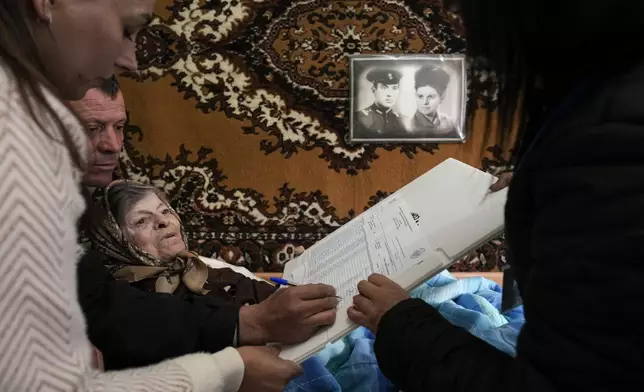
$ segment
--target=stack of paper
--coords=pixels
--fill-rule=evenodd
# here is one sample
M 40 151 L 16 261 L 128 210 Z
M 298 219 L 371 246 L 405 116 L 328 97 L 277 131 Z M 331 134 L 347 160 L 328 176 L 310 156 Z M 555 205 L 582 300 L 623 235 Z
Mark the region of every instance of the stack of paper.
M 338 340 L 356 327 L 347 317 L 346 312 L 357 292 L 357 283 L 373 273 L 379 273 L 390 277 L 404 288 L 411 290 L 502 231 L 506 190 L 492 193 L 487 189 L 496 180 L 493 176 L 453 159 L 448 159 L 354 219 L 309 249 L 296 259 L 288 263 L 285 268 L 284 278 L 301 284 L 310 283 L 324 283 L 334 286 L 342 300 L 338 307 L 338 315 L 335 324 L 319 332 L 306 342 L 283 348 L 280 357 L 298 362 L 305 360 L 323 348 L 328 343 Z

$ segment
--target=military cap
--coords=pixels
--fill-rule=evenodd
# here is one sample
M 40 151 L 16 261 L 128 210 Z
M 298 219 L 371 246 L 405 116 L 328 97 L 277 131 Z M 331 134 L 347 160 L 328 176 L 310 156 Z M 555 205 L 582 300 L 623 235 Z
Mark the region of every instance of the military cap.
M 380 83 L 389 85 L 398 84 L 403 75 L 400 72 L 394 69 L 390 68 L 377 68 L 370 70 L 366 76 L 367 80 L 375 84 Z
M 416 71 L 415 78 L 415 88 L 417 89 L 424 86 L 430 86 L 434 88 L 441 95 L 445 92 L 450 81 L 450 77 L 448 73 L 443 69 L 432 66 L 425 66 Z

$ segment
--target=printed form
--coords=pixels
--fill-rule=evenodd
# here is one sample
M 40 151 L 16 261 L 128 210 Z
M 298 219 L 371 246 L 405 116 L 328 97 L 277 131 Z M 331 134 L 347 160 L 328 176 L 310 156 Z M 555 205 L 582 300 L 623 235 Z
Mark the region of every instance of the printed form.
M 280 355 L 281 358 L 298 361 L 308 357 L 322 345 L 346 333 L 354 326 L 347 316 L 347 309 L 352 305 L 354 296 L 358 294 L 357 282 L 367 279 L 372 273 L 379 273 L 391 277 L 415 264 L 420 263 L 431 246 L 422 231 L 417 216 L 411 213 L 402 196 L 394 194 L 373 208 L 363 213 L 344 226 L 341 231 L 330 235 L 323 242 L 323 246 L 314 246 L 297 259 L 293 270 L 285 272 L 285 278 L 301 284 L 312 283 L 323 283 L 333 286 L 341 300 L 337 308 L 337 317 L 334 326 L 322 330 L 304 344 L 284 347 Z
M 414 264 L 422 261 L 422 255 L 429 247 L 426 237 L 421 233 L 421 228 L 401 196 L 395 194 L 388 199 L 362 214 L 347 224 L 340 235 L 331 235 L 324 243 L 324 247 L 313 247 L 298 259 L 299 264 L 287 278 L 299 283 L 323 283 L 336 287 L 337 293 L 342 299 L 338 307 L 338 313 L 346 312 L 357 292 L 356 282 L 366 279 L 374 272 L 393 277 L 400 271 L 404 271 Z

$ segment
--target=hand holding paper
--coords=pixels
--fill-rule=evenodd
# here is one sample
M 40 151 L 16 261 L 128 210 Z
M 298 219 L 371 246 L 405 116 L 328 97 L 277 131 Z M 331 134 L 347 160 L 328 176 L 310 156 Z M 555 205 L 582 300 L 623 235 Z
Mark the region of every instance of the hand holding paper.
M 285 266 L 284 279 L 301 283 L 324 283 L 335 287 L 342 299 L 338 306 L 340 312 L 333 326 L 321 330 L 304 343 L 283 348 L 280 357 L 301 362 L 323 348 L 327 343 L 335 341 L 348 333 L 359 324 L 376 331 L 381 317 L 396 304 L 408 298 L 404 290 L 411 290 L 450 265 L 475 248 L 502 232 L 504 207 L 507 191 L 503 182 L 490 189 L 496 179 L 491 175 L 453 159 L 448 159 L 386 198 L 310 248 Z
M 243 344 L 264 344 L 269 342 L 287 344 L 293 344 L 302 342 L 308 339 L 321 327 L 333 324 L 336 317 L 336 308 L 338 301 L 335 295 L 335 290 L 332 286 L 320 284 L 308 284 L 279 290 L 260 304 L 242 308 L 240 312 L 240 339 Z
M 409 294 L 400 286 L 385 276 L 378 274 L 371 274 L 367 281 L 362 281 L 358 283 L 358 290 L 360 294 L 356 295 L 353 299 L 353 305 L 348 310 L 348 316 L 350 320 L 359 325 L 366 327 L 374 333 L 377 333 L 379 322 L 383 315 L 400 302 L 410 298 Z
M 493 184 L 489 188 L 491 192 L 497 192 L 506 188 L 510 185 L 511 180 L 513 176 L 513 172 L 504 172 L 499 175 L 497 181 Z

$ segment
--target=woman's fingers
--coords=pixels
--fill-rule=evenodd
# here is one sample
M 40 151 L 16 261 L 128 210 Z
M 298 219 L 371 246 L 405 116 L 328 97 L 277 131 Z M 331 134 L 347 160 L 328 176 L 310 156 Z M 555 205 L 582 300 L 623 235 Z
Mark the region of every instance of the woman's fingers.
M 335 309 L 340 301 L 335 297 L 328 297 L 324 298 L 306 301 L 302 303 L 301 308 L 302 312 L 305 317 L 310 317 L 319 313 Z
M 353 299 L 353 306 L 362 313 L 368 316 L 374 314 L 376 310 L 375 306 L 371 300 L 361 295 L 356 295 Z
M 355 323 L 361 326 L 363 326 L 369 328 L 369 326 L 368 317 L 359 310 L 354 306 L 352 306 L 347 310 L 347 314 L 350 320 Z
M 312 326 L 319 327 L 330 325 L 334 323 L 336 318 L 336 309 L 334 308 L 321 312 L 317 313 L 307 318 L 306 321 L 307 324 Z
M 499 175 L 497 181 L 493 184 L 489 188 L 491 192 L 497 192 L 509 186 L 512 178 L 513 174 L 512 172 L 506 172 Z
M 367 298 L 372 299 L 376 297 L 378 293 L 378 286 L 377 286 L 373 283 L 369 281 L 360 281 L 357 286 L 359 293 L 363 296 Z
M 397 284 L 389 278 L 383 275 L 374 273 L 369 276 L 368 281 L 378 287 L 390 285 L 397 286 L 399 285 Z

